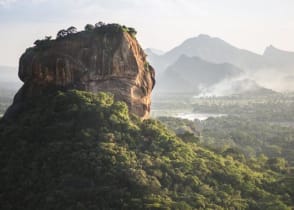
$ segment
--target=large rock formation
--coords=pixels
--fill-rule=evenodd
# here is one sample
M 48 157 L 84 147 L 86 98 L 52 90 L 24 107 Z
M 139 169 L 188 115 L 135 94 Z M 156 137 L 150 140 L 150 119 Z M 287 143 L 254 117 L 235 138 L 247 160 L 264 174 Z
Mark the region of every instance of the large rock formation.
M 71 88 L 93 92 L 104 91 L 113 93 L 116 99 L 125 101 L 129 107 L 130 112 L 135 114 L 142 118 L 148 118 L 150 110 L 150 95 L 155 83 L 153 69 L 146 60 L 146 55 L 132 34 L 119 25 L 114 24 L 110 24 L 88 31 L 84 31 L 59 38 L 55 40 L 45 40 L 36 42 L 36 46 L 28 49 L 20 58 L 19 67 L 19 77 L 25 83 L 16 96 L 12 107 L 8 110 L 7 115 L 15 112 L 20 102 L 31 97 L 37 97 L 50 89 L 71 89 Z

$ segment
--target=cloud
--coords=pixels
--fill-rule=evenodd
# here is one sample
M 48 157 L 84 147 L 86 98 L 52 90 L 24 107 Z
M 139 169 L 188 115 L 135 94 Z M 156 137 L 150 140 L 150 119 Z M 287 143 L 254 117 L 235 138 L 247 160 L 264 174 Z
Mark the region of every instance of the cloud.
M 128 10 L 129 11 L 133 9 L 136 4 L 134 0 L 61 0 L 18 0 L 0 0 L 0 23 L 3 22 L 7 23 L 24 22 L 28 23 L 29 22 L 56 21 L 73 19 L 74 20 L 81 18 L 89 17 L 97 15 L 104 14 L 108 16 L 112 14 L 118 14 L 122 11 Z
M 46 0 L 3 0 L 2 7 L 0 5 L 0 23 L 25 23 L 27 24 L 31 22 L 38 22 L 55 20 L 59 20 L 67 17 L 70 12 L 67 5 L 63 1 L 58 2 L 55 0 L 50 1 Z
M 0 0 L 0 7 L 7 7 L 11 4 L 17 1 L 18 0 Z
M 43 2 L 48 0 L 0 0 L 0 7 L 8 8 L 9 7 L 15 3 L 19 3 L 23 2 L 28 3 L 38 3 Z
M 294 86 L 293 82 L 294 74 L 291 72 L 283 72 L 279 69 L 263 69 L 256 72 L 252 75 L 252 78 L 257 81 L 258 81 L 258 83 L 264 87 L 272 89 L 276 91 L 285 92 L 290 91 L 294 92 Z

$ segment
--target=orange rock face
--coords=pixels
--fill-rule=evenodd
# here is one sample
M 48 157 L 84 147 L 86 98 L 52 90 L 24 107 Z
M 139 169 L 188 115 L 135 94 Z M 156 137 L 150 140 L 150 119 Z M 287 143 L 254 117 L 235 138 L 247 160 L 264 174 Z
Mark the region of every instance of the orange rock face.
M 151 96 L 151 92 L 155 84 L 155 74 L 153 69 L 146 60 L 146 55 L 135 38 L 128 33 L 123 31 L 107 31 L 80 32 L 61 39 L 53 40 L 35 47 L 27 50 L 21 57 L 19 65 L 19 77 L 25 83 L 15 99 L 15 103 L 21 98 L 36 97 L 51 88 L 63 89 L 76 89 L 94 92 L 104 91 L 113 93 L 116 99 L 125 101 L 129 107 L 130 112 L 135 114 L 143 119 L 148 118 L 150 112 Z

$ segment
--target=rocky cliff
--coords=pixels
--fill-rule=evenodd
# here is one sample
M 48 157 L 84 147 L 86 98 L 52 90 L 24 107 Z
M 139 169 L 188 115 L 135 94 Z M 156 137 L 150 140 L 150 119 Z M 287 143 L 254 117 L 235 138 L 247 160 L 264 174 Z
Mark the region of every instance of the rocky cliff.
M 66 36 L 60 37 L 55 40 L 44 40 L 35 42 L 36 46 L 32 48 L 27 49 L 25 53 L 21 56 L 19 64 L 19 77 L 25 83 L 16 96 L 13 104 L 6 114 L 7 115 L 16 113 L 22 101 L 32 97 L 37 97 L 52 89 L 76 89 L 94 92 L 102 91 L 111 92 L 117 100 L 121 100 L 126 102 L 129 108 L 130 112 L 135 114 L 144 119 L 149 116 L 151 99 L 150 101 L 150 95 L 155 83 L 155 74 L 153 69 L 146 60 L 146 56 L 133 34 L 129 33 L 125 28 L 115 24 L 109 24 L 94 29 L 71 34 Z

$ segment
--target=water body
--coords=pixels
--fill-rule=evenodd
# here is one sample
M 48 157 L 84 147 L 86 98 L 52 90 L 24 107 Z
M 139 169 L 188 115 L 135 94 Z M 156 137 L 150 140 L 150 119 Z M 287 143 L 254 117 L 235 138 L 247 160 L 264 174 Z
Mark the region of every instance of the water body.
M 151 113 L 151 116 L 155 118 L 158 117 L 164 117 L 162 116 L 169 117 L 173 117 L 177 118 L 186 119 L 193 121 L 196 119 L 202 121 L 206 120 L 211 117 L 218 117 L 227 116 L 227 114 L 211 113 L 194 113 L 190 110 L 185 109 L 179 110 L 173 110 L 157 109 L 153 109 Z
M 206 113 L 178 113 L 178 114 L 173 117 L 175 117 L 183 119 L 187 119 L 193 121 L 196 119 L 201 121 L 206 120 L 211 117 L 215 118 L 216 117 L 220 117 L 227 116 L 226 114 L 222 114 Z

